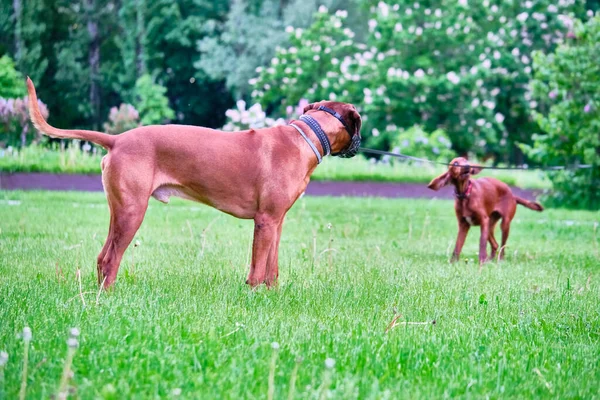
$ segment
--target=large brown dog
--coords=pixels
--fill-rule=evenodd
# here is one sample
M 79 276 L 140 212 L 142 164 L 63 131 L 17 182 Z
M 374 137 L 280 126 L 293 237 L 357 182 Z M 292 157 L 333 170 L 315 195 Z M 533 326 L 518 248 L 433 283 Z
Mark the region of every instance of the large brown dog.
M 114 282 L 124 253 L 142 223 L 151 196 L 167 204 L 171 195 L 200 202 L 242 219 L 253 219 L 255 224 L 251 266 L 246 283 L 254 286 L 264 283 L 270 286 L 278 279 L 278 250 L 284 217 L 293 204 L 304 191 L 322 155 L 334 154 L 350 157 L 356 154 L 360 140 L 361 117 L 353 105 L 326 101 L 309 105 L 304 110 L 305 115 L 291 125 L 255 130 L 227 133 L 201 127 L 174 125 L 140 127 L 115 136 L 93 131 L 56 129 L 47 123 L 39 111 L 34 85 L 28 77 L 30 117 L 37 129 L 51 137 L 79 139 L 93 142 L 107 149 L 108 153 L 102 160 L 102 179 L 110 210 L 110 225 L 107 239 L 97 259 L 98 279 L 106 288 Z
M 458 220 L 459 230 L 452 261 L 458 261 L 465 240 L 471 225 L 481 226 L 481 231 L 479 251 L 479 259 L 480 265 L 487 260 L 487 241 L 492 246 L 491 259 L 497 256 L 498 244 L 494 236 L 494 230 L 498 221 L 502 219 L 501 225 L 502 237 L 500 252 L 500 258 L 504 258 L 504 252 L 510 229 L 510 224 L 516 212 L 516 205 L 519 204 L 536 211 L 542 211 L 543 207 L 538 203 L 529 201 L 513 195 L 508 185 L 496 179 L 489 177 L 470 179 L 471 175 L 481 173 L 482 167 L 470 165 L 465 158 L 454 158 L 448 167 L 448 171 L 433 179 L 427 187 L 436 191 L 449 184 L 455 185 L 455 212 Z

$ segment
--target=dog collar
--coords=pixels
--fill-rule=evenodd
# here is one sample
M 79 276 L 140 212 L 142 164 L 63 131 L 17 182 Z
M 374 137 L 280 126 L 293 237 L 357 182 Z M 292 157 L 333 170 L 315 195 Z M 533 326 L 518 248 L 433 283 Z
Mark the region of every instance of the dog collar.
M 455 197 L 460 200 L 468 198 L 470 196 L 472 187 L 472 181 L 470 180 L 469 179 L 468 184 L 466 191 L 463 193 L 459 193 L 455 188 Z
M 320 142 L 323 149 L 323 157 L 329 155 L 331 151 L 331 146 L 330 141 L 318 122 L 312 117 L 308 115 L 301 115 L 300 120 L 306 123 L 316 135 Z
M 307 136 L 302 129 L 293 123 L 288 124 L 295 128 L 305 140 L 311 148 L 315 154 L 319 165 L 322 161 L 322 157 L 315 145 L 313 143 Z

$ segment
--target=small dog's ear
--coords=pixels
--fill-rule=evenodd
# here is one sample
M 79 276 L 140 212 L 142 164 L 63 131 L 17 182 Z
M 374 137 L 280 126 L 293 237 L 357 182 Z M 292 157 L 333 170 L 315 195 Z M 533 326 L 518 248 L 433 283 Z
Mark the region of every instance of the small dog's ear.
M 449 172 L 446 172 L 435 178 L 429 183 L 428 188 L 436 191 L 449 184 L 450 179 L 450 175 Z
M 305 113 L 310 110 L 313 109 L 317 108 L 317 103 L 312 103 L 308 105 L 304 108 L 303 113 Z
M 483 167 L 476 165 L 471 165 L 470 167 L 470 171 L 469 171 L 471 175 L 475 175 L 479 173 L 483 170 Z

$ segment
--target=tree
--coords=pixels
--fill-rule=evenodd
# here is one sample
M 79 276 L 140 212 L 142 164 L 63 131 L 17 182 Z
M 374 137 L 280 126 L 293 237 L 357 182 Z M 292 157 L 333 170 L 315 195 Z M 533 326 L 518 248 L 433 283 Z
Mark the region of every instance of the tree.
M 564 170 L 552 171 L 547 173 L 553 184 L 553 190 L 546 200 L 559 207 L 572 207 L 594 209 L 600 208 L 600 80 L 600 15 L 584 23 L 579 20 L 569 20 L 568 24 L 572 27 L 570 39 L 558 47 L 555 52 L 547 54 L 540 52 L 534 53 L 534 66 L 535 74 L 532 84 L 534 99 L 539 102 L 539 109 L 533 111 L 533 116 L 540 126 L 542 132 L 534 137 L 533 146 L 522 146 L 533 159 L 546 165 L 565 165 L 570 167 Z M 592 168 L 576 168 L 580 164 L 588 164 Z
M 171 120 L 175 117 L 175 114 L 169 106 L 169 101 L 165 94 L 167 89 L 160 85 L 154 82 L 150 75 L 146 74 L 139 78 L 135 85 L 135 94 L 136 102 L 135 107 L 138 111 L 140 116 L 140 121 L 142 125 L 162 124 Z
M 21 97 L 26 94 L 25 86 L 23 77 L 15 68 L 13 60 L 9 56 L 5 55 L 0 58 L 0 97 L 8 99 Z

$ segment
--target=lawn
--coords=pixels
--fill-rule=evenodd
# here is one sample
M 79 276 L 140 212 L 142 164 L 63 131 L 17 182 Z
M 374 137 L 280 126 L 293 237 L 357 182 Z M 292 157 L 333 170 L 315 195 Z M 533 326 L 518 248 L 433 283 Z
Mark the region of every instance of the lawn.
M 274 398 L 287 398 L 293 378 L 295 398 L 473 398 L 592 398 L 600 396 L 600 245 L 599 212 L 548 210 L 541 214 L 520 207 L 513 223 L 506 262 L 486 264 L 481 273 L 475 263 L 478 232 L 472 229 L 459 264 L 446 262 L 457 230 L 451 201 L 413 200 L 301 198 L 288 215 L 282 237 L 279 288 L 251 290 L 244 285 L 253 225 L 191 202 L 175 201 L 165 206 L 153 200 L 137 239 L 139 245 L 127 252 L 114 290 L 97 294 L 95 260 L 107 232 L 108 212 L 103 194 L 40 192 L 0 192 L 0 349 L 10 354 L 0 384 L 6 398 L 16 398 L 20 388 L 24 349 L 19 334 L 28 325 L 34 333 L 28 353 L 27 398 L 48 398 L 57 392 L 67 352 L 68 329 L 80 328 L 79 347 L 74 356 L 71 394 L 79 398 L 268 398 L 270 370 L 274 372 Z M 401 314 L 397 326 L 385 332 L 396 313 Z M 80 266 L 83 301 L 75 273 Z M 326 368 L 327 357 L 335 361 L 333 368 Z
M 328 157 L 316 170 L 312 177 L 313 180 L 339 181 L 365 181 L 419 183 L 428 183 L 432 178 L 443 171 L 444 167 L 434 166 L 423 164 L 409 164 L 402 160 L 387 164 L 374 162 L 361 155 L 350 160 Z M 55 149 L 33 145 L 19 151 L 15 150 L 8 151 L 0 149 L 0 172 L 39 172 L 77 174 L 101 174 L 100 164 L 102 153 L 92 154 L 81 152 L 76 145 L 63 150 Z M 513 186 L 530 189 L 551 189 L 551 183 L 540 171 L 532 170 L 511 171 L 495 170 L 485 170 L 485 175 L 495 177 Z

